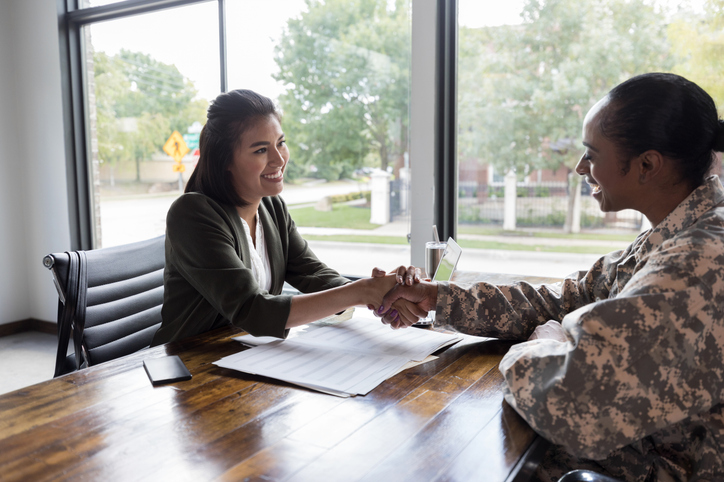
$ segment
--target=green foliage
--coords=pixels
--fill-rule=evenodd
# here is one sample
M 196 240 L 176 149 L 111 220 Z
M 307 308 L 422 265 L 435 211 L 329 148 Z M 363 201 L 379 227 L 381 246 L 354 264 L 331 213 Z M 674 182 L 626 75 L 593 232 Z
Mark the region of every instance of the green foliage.
M 100 159 L 111 164 L 148 159 L 153 153 L 161 151 L 163 144 L 175 129 L 183 134 L 194 121 L 205 123 L 206 101 L 194 98 L 197 92 L 191 83 L 181 75 L 175 66 L 162 63 L 145 54 L 121 50 L 117 55 L 109 56 L 102 52 L 94 52 L 94 73 L 96 104 L 98 150 Z
M 527 227 L 538 226 L 542 227 L 555 226 L 564 226 L 566 214 L 564 211 L 554 210 L 545 214 L 534 214 L 532 210 L 529 210 L 526 216 L 520 216 L 516 218 L 516 226 Z
M 605 222 L 604 217 L 591 215 L 584 212 L 585 213 L 581 213 L 581 227 L 588 228 L 600 228 L 605 227 Z
M 289 21 L 276 52 L 276 62 L 281 71 L 274 77 L 285 84 L 287 91 L 279 99 L 284 115 L 284 130 L 294 147 L 293 157 L 298 171 L 315 166 L 314 176 L 330 180 L 349 177 L 353 170 L 369 163 L 368 154 L 374 154 L 376 159 L 370 164 L 385 169 L 389 163 L 401 158 L 407 144 L 410 38 L 409 0 L 397 0 L 392 3 L 385 0 L 306 0 L 307 10 L 298 18 Z
M 651 70 L 662 70 L 668 67 L 664 14 L 643 0 L 527 0 L 522 13 L 523 23 L 519 25 L 473 29 L 461 27 L 459 55 L 459 150 L 461 158 L 478 158 L 493 165 L 501 173 L 513 168 L 520 174 L 528 168 L 558 168 L 562 162 L 571 169 L 580 155 L 580 136 L 582 120 L 588 109 L 615 85 L 636 74 Z
M 330 196 L 332 204 L 336 204 L 343 203 L 360 199 L 365 199 L 369 200 L 371 196 L 371 191 L 361 191 L 359 192 L 355 192 L 349 193 Z
M 546 197 L 544 198 L 551 197 L 550 188 L 546 186 L 536 185 L 529 186 L 518 186 L 516 190 L 516 196 L 520 198 L 541 197 Z M 504 197 L 504 189 L 503 187 L 492 190 L 496 192 L 499 197 Z
M 724 47 L 724 0 L 708 0 L 704 5 L 704 13 L 699 15 L 687 14 L 680 13 L 668 26 L 667 33 L 676 62 L 671 71 L 682 75 L 700 86 L 712 96 L 720 111 L 724 109 Z
M 460 205 L 458 209 L 458 222 L 461 224 L 485 224 L 487 225 L 502 224 L 502 220 L 497 221 L 483 216 L 479 205 Z

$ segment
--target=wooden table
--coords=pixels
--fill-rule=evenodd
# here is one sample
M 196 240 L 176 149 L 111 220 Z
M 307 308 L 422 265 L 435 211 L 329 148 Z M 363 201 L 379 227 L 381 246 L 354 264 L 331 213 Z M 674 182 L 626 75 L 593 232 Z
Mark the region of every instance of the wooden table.
M 504 381 L 497 365 L 511 343 L 480 339 L 464 342 L 441 352 L 439 359 L 399 373 L 365 396 L 344 399 L 307 390 L 269 379 L 223 369 L 211 364 L 219 358 L 245 349 L 230 338 L 240 332 L 230 327 L 155 348 L 0 396 L 0 480 L 175 480 L 410 481 L 508 481 L 528 479 L 544 444 L 518 415 L 503 400 Z M 142 366 L 144 358 L 178 354 L 194 376 L 191 380 L 153 388 Z

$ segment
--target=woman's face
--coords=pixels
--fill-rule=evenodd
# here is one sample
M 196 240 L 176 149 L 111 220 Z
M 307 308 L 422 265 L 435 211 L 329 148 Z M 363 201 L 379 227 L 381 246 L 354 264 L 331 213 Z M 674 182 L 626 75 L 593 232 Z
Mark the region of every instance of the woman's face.
M 232 180 L 235 190 L 244 201 L 254 204 L 259 202 L 262 197 L 278 195 L 283 191 L 283 173 L 289 158 L 289 154 L 280 124 L 276 116 L 272 115 L 255 121 L 241 136 L 241 141 L 234 154 L 232 163 L 228 170 L 232 176 Z
M 635 169 L 630 169 L 625 174 L 623 170 L 625 157 L 616 145 L 602 134 L 599 121 L 601 111 L 607 107 L 608 102 L 605 97 L 591 109 L 584 120 L 583 129 L 583 145 L 587 148 L 575 169 L 578 174 L 585 177 L 587 183 L 592 187 L 592 197 L 597 200 L 602 211 L 606 212 L 619 211 L 623 209 L 636 209 L 639 192 Z

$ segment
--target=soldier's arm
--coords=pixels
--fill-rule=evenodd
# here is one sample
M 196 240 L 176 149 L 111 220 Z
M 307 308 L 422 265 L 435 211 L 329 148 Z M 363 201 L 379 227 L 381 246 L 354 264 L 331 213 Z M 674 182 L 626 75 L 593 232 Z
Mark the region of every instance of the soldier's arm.
M 630 253 L 630 247 L 625 251 L 616 251 L 602 257 L 587 271 L 580 271 L 555 284 L 533 285 L 524 281 L 507 285 L 495 285 L 487 283 L 479 283 L 466 288 L 452 283 L 440 283 L 437 296 L 436 320 L 442 324 L 450 325 L 462 332 L 473 335 L 515 340 L 527 340 L 537 326 L 545 323 L 550 320 L 561 321 L 565 315 L 578 308 L 601 298 L 607 298 L 612 284 L 615 280 L 617 265 Z

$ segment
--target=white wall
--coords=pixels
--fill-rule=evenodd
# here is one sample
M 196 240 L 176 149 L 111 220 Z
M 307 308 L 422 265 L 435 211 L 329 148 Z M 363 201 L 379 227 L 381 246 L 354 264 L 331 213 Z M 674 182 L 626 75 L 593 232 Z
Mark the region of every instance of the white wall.
M 17 141 L 19 132 L 16 122 L 16 82 L 14 65 L 13 38 L 13 16 L 6 13 L 13 7 L 12 2 L 0 3 L 0 147 L 0 204 L 0 323 L 14 321 L 27 317 L 29 305 L 28 278 L 25 273 L 24 261 L 26 257 L 24 238 L 25 234 L 22 221 L 25 216 L 25 210 L 19 201 L 22 197 L 25 178 L 19 155 L 20 151 Z
M 55 322 L 57 297 L 48 270 L 41 265 L 44 254 L 70 249 L 65 162 L 56 0 L 0 1 L 0 324 L 31 318 Z

